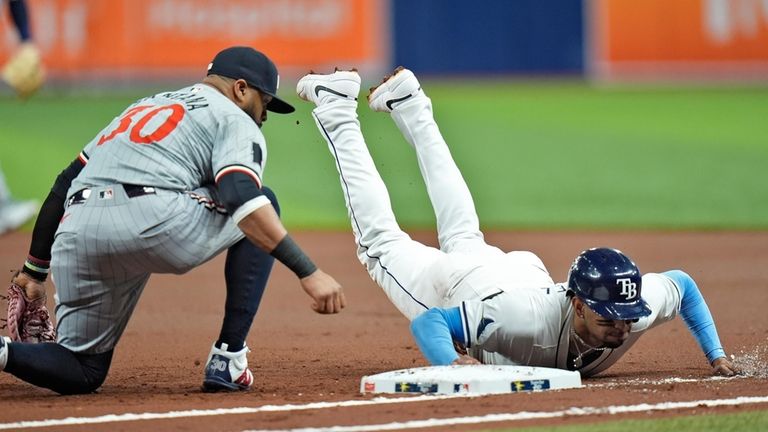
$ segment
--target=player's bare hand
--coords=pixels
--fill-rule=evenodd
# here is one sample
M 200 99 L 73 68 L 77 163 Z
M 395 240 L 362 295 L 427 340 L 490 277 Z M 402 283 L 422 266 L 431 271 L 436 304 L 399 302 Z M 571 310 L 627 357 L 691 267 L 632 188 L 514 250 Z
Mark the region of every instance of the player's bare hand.
M 450 364 L 455 365 L 477 365 L 482 364 L 481 362 L 474 358 L 468 355 L 460 355 L 460 356 Z
M 13 283 L 24 289 L 27 299 L 31 300 L 35 300 L 46 295 L 46 289 L 44 283 L 33 278 L 22 272 L 18 272 L 12 279 Z
M 322 314 L 332 314 L 339 313 L 346 305 L 346 301 L 342 287 L 334 278 L 319 269 L 312 274 L 300 280 L 301 286 L 305 291 L 314 301 L 311 308 L 316 312 Z
M 720 357 L 712 362 L 713 373 L 716 375 L 727 376 L 733 376 L 739 374 L 740 372 L 739 368 L 732 363 L 727 357 Z

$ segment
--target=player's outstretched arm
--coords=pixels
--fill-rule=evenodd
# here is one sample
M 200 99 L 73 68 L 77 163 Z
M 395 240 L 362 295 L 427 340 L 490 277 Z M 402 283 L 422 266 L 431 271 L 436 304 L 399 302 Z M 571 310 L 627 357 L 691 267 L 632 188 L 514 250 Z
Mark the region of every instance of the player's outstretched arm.
M 678 270 L 674 270 L 662 273 L 673 280 L 680 290 L 681 296 L 680 314 L 689 330 L 696 340 L 712 367 L 714 374 L 732 376 L 738 373 L 738 369 L 729 361 L 721 344 L 712 315 L 695 281 L 685 272 Z
M 314 273 L 300 280 L 302 287 L 308 295 L 313 298 L 314 302 L 311 307 L 316 312 L 323 314 L 332 314 L 340 312 L 346 305 L 345 297 L 341 286 L 332 277 L 318 268 Z
M 314 301 L 311 306 L 314 311 L 323 314 L 332 314 L 340 312 L 346 305 L 346 300 L 341 285 L 333 278 L 318 268 L 293 240 L 282 224 L 272 205 L 268 204 L 260 207 L 241 220 L 238 225 L 248 238 L 259 247 L 266 251 L 294 272 L 300 280 L 300 284 L 304 290 Z
M 411 331 L 420 349 L 431 365 L 453 365 L 480 364 L 479 361 L 467 355 L 459 355 L 454 348 L 453 340 L 464 341 L 465 337 L 461 322 L 460 312 L 458 307 L 447 309 L 433 308 L 423 313 L 414 319 L 411 324 Z
M 738 367 L 731 362 L 726 356 L 715 359 L 711 364 L 712 368 L 715 375 L 729 376 L 733 376 L 741 373 Z

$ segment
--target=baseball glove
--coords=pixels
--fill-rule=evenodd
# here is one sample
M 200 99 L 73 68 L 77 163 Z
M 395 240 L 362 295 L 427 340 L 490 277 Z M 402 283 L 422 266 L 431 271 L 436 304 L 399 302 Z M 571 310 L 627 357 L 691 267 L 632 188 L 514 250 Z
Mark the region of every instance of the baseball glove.
M 22 45 L 19 49 L 3 68 L 2 73 L 2 77 L 17 93 L 21 98 L 26 99 L 36 92 L 42 85 L 45 78 L 39 51 L 34 45 L 27 43 Z
M 7 292 L 7 296 L 1 296 L 8 301 L 7 317 L 1 328 L 7 328 L 10 338 L 14 341 L 37 343 L 42 342 L 54 342 L 56 335 L 46 304 L 46 296 L 31 300 L 27 297 L 24 289 L 12 281 Z

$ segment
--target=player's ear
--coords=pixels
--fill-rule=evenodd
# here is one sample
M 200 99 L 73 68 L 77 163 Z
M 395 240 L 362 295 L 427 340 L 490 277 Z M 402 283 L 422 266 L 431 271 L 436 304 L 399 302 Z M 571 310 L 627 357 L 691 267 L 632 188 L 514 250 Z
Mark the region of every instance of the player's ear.
M 574 313 L 580 318 L 584 319 L 584 303 L 578 297 L 574 296 L 571 300 L 572 301 L 572 305 L 574 309 Z
M 248 86 L 245 80 L 239 79 L 234 81 L 233 86 L 233 90 L 234 96 L 236 101 L 242 101 L 245 97 L 247 92 Z

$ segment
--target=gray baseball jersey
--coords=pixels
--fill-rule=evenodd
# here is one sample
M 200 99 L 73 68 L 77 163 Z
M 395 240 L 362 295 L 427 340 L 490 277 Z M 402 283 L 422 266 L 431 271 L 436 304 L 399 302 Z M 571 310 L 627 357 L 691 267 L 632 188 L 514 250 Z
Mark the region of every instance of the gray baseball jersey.
M 87 145 L 81 155 L 88 163 L 72 185 L 70 193 L 84 188 L 115 183 L 146 185 L 177 191 L 188 191 L 210 183 L 230 170 L 239 170 L 248 174 L 259 184 L 267 157 L 265 138 L 251 118 L 221 93 L 207 85 L 200 84 L 172 92 L 162 93 L 140 100 L 129 107 Z
M 210 86 L 198 84 L 177 91 L 161 93 L 138 101 L 129 107 L 86 145 L 79 156 L 86 165 L 70 187 L 66 209 L 52 248 L 52 272 L 56 282 L 58 342 L 75 352 L 100 353 L 114 348 L 151 273 L 183 273 L 214 257 L 244 237 L 236 224 L 255 209 L 269 202 L 263 195 L 244 204 L 231 216 L 217 202 L 216 180 L 230 171 L 244 172 L 260 185 L 267 154 L 264 136 L 254 121 L 230 100 Z M 125 185 L 138 185 L 140 193 L 128 193 Z

